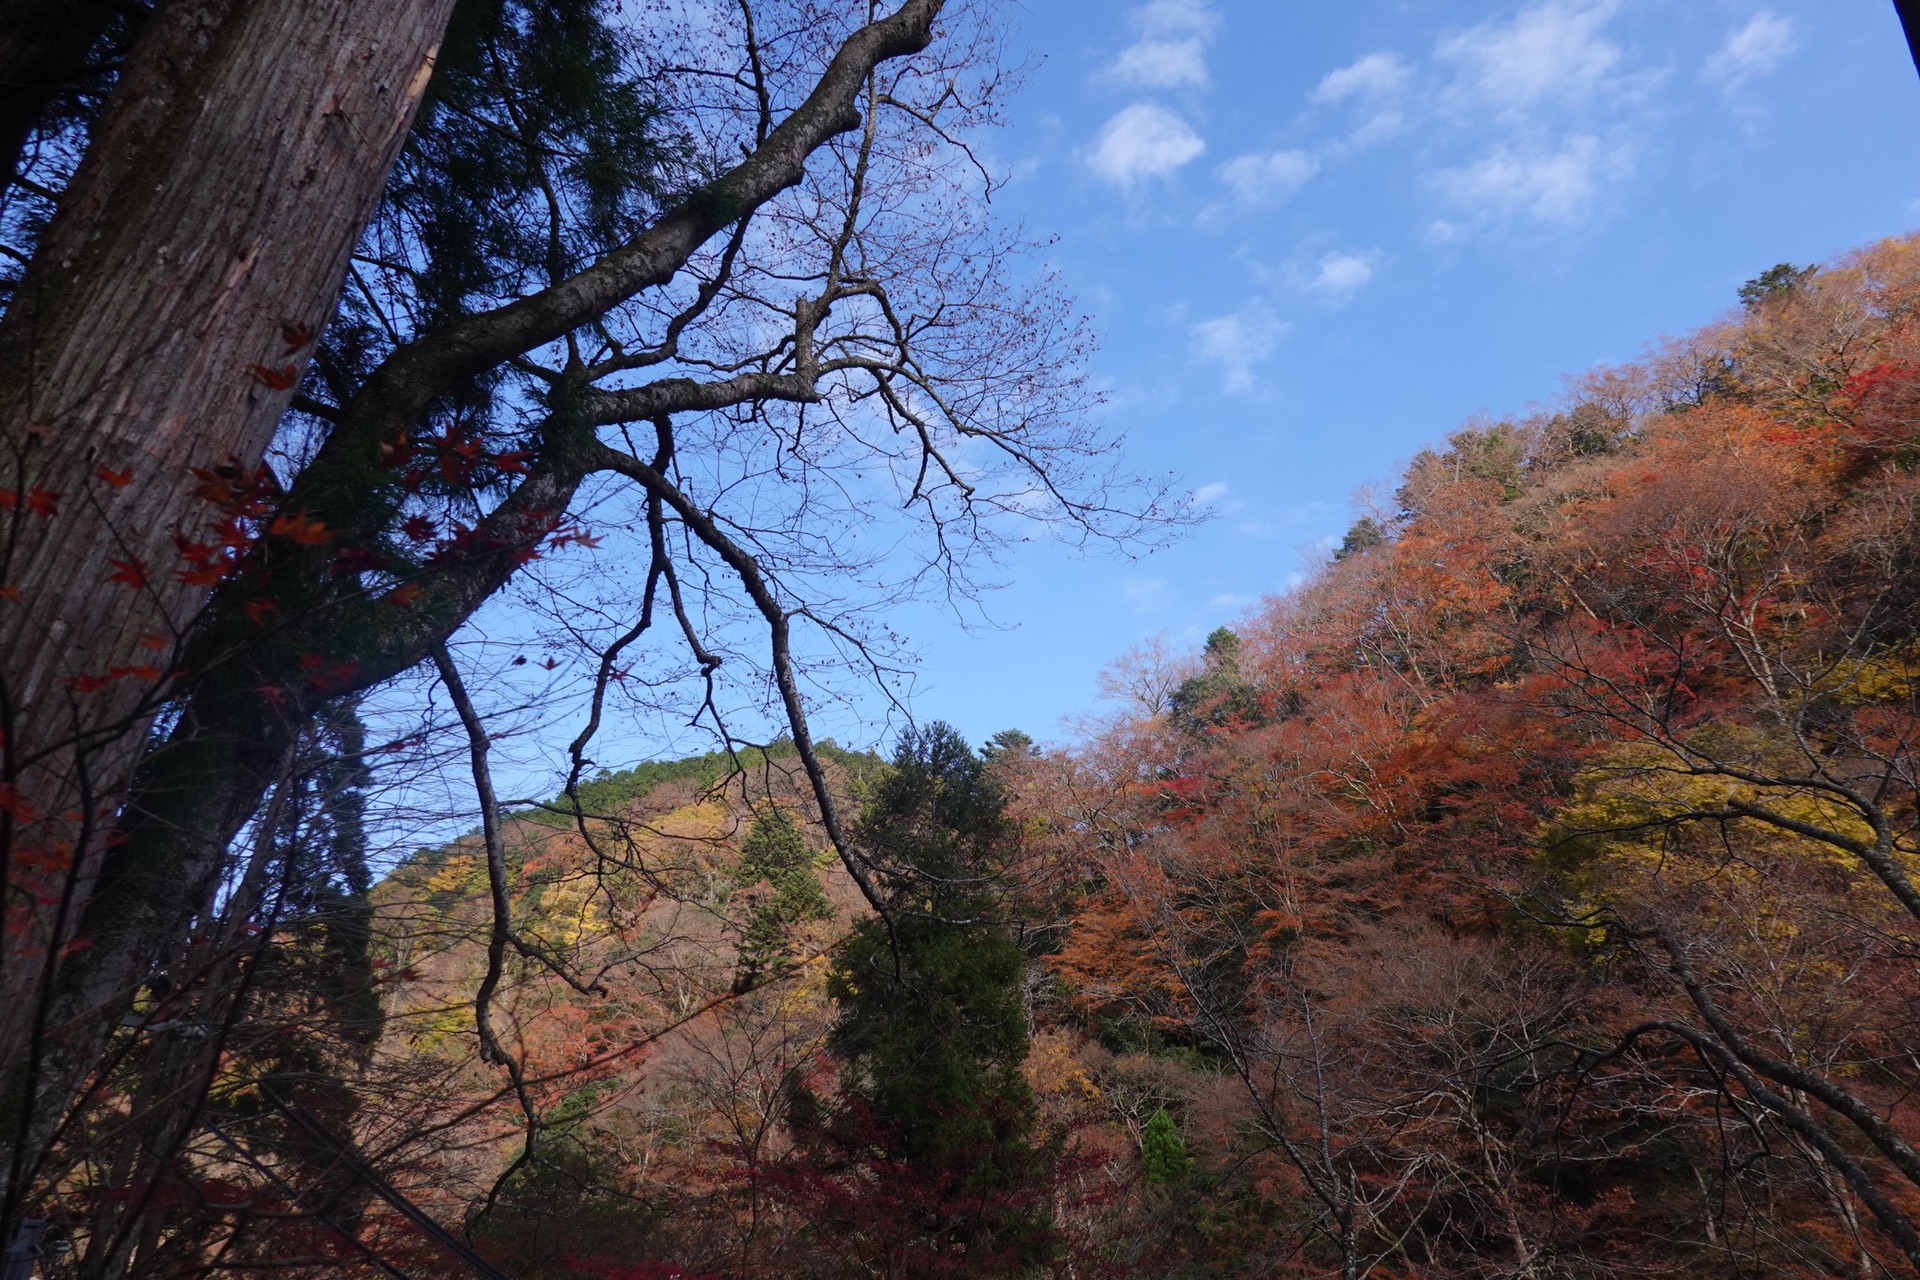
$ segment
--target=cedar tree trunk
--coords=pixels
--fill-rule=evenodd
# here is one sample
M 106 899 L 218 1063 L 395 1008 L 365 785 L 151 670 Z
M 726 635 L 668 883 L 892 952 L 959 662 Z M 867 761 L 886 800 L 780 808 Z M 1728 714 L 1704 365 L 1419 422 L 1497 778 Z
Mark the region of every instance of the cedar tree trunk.
M 7 929 L 0 950 L 0 1135 L 14 1130 L 35 1087 L 57 957 L 86 943 L 71 939 L 111 825 L 143 747 L 175 652 L 211 585 L 182 554 L 220 515 L 197 490 L 196 469 L 258 467 L 319 330 L 333 311 L 350 253 L 370 216 L 428 81 L 452 0 L 171 0 L 150 18 L 0 329 L 0 743 L 0 840 L 8 855 Z

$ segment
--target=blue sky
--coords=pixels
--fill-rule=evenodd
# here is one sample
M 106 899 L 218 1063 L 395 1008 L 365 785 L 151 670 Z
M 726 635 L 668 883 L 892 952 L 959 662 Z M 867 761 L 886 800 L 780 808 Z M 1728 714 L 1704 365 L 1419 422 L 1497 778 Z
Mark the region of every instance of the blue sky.
M 1350 497 L 1477 412 L 1513 412 L 1556 395 L 1563 374 L 1634 357 L 1652 337 L 1697 327 L 1732 305 L 1739 284 L 1779 260 L 1809 263 L 1920 225 L 1920 85 L 1888 0 L 1574 0 L 1534 5 L 1486 0 L 1345 0 L 1339 4 L 1230 0 L 1155 0 L 1137 5 L 1031 0 L 1012 17 L 1037 67 L 995 145 L 1014 180 L 995 202 L 1057 242 L 1051 257 L 1104 336 L 1093 370 L 1137 468 L 1179 471 L 1215 514 L 1176 546 L 1140 561 L 1076 560 L 1037 544 L 1013 557 L 987 606 L 1000 628 L 966 630 L 928 611 L 897 619 L 923 650 L 916 715 L 949 719 L 975 740 L 1009 725 L 1059 738 L 1062 718 L 1093 706 L 1095 672 L 1132 643 L 1161 632 L 1187 644 L 1288 584 L 1314 546 L 1338 537 L 1354 517 Z

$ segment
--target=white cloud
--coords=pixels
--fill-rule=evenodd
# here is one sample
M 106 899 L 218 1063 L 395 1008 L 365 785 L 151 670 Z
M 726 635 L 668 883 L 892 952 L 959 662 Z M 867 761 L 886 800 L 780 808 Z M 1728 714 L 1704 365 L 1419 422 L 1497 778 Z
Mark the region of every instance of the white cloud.
M 1290 328 L 1265 303 L 1255 300 L 1236 312 L 1194 324 L 1189 328 L 1192 350 L 1197 358 L 1221 365 L 1226 374 L 1225 390 L 1232 392 L 1250 391 L 1255 382 L 1253 368 L 1267 358 Z
M 1231 488 L 1224 482 L 1212 482 L 1194 491 L 1192 495 L 1193 505 L 1197 507 L 1209 506 L 1227 495 Z
M 1396 54 L 1377 52 L 1362 57 L 1352 64 L 1328 73 L 1310 95 L 1310 101 L 1322 105 L 1332 105 L 1344 102 L 1351 98 L 1373 99 L 1389 95 L 1403 87 L 1411 77 L 1411 70 Z
M 1762 9 L 1743 27 L 1731 33 L 1723 46 L 1704 65 L 1700 78 L 1732 90 L 1752 76 L 1771 72 L 1798 47 L 1798 32 L 1791 21 Z
M 1361 119 L 1340 144 L 1349 147 L 1363 147 L 1398 134 L 1405 124 L 1401 102 L 1414 70 L 1396 54 L 1377 52 L 1362 57 L 1351 64 L 1328 73 L 1308 96 L 1313 103 L 1325 106 L 1337 106 L 1351 101 L 1361 109 Z
M 1205 87 L 1209 79 L 1204 53 L 1218 27 L 1218 16 L 1204 0 L 1152 0 L 1129 16 L 1140 35 L 1134 44 L 1120 52 L 1107 75 L 1125 84 L 1149 88 Z
M 1439 172 L 1435 181 L 1444 196 L 1480 220 L 1520 215 L 1569 225 L 1584 219 L 1598 199 L 1603 182 L 1624 176 L 1631 168 L 1631 155 L 1622 148 L 1609 148 L 1593 135 L 1570 136 L 1557 151 L 1519 152 L 1504 146 L 1471 165 Z M 1465 229 L 1444 221 L 1429 229 L 1435 239 L 1455 239 Z
M 1580 99 L 1599 89 L 1621 58 L 1621 48 L 1601 35 L 1616 11 L 1616 0 L 1557 0 L 1525 10 L 1509 25 L 1485 24 L 1440 42 L 1438 56 L 1459 66 L 1464 88 L 1479 99 L 1517 111 L 1550 99 Z
M 1348 253 L 1330 252 L 1321 259 L 1316 273 L 1307 283 L 1307 289 L 1338 302 L 1344 302 L 1350 299 L 1372 279 L 1374 268 L 1370 258 Z
M 1239 156 L 1220 167 L 1219 176 L 1244 203 L 1260 205 L 1277 204 L 1295 193 L 1319 172 L 1321 162 L 1311 153 L 1294 150 L 1284 150 L 1270 153 L 1250 153 Z
M 1085 160 L 1095 173 L 1118 187 L 1129 188 L 1142 179 L 1165 177 L 1205 152 L 1205 143 L 1179 115 L 1154 103 L 1135 103 L 1118 112 L 1102 126 Z

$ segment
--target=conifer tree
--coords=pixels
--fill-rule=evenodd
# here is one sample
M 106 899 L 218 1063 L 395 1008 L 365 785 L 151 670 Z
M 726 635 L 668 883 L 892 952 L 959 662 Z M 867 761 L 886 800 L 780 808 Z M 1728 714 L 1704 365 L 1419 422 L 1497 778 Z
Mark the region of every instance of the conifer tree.
M 756 817 L 742 846 L 742 860 L 735 879 L 744 889 L 765 885 L 765 890 L 750 912 L 741 937 L 738 986 L 743 989 L 754 986 L 763 976 L 783 970 L 792 958 L 791 931 L 800 924 L 829 917 L 831 910 L 815 869 L 816 857 L 788 811 L 775 804 Z
M 1174 1185 L 1182 1182 L 1190 1175 L 1192 1164 L 1179 1129 L 1163 1106 L 1156 1110 L 1141 1132 L 1141 1152 L 1143 1176 L 1149 1184 Z
M 1034 1097 L 1022 1070 L 1030 1045 L 1025 993 L 1026 958 L 1002 917 L 998 881 L 1011 833 L 1000 788 L 984 761 L 946 724 L 907 733 L 861 822 L 859 842 L 885 874 L 889 917 L 864 920 L 840 953 L 828 985 L 839 1014 L 829 1043 L 842 1063 L 840 1106 L 815 1135 L 813 1172 L 826 1173 L 865 1149 L 894 1170 L 883 1193 L 867 1197 L 908 1220 L 866 1227 L 876 1239 L 918 1243 L 896 1253 L 894 1265 L 918 1275 L 958 1248 L 979 1274 L 1010 1275 L 1044 1259 L 1053 1247 L 1043 1194 L 1058 1152 L 1038 1134 Z M 796 1111 L 799 1127 L 807 1127 L 808 1104 Z M 859 1227 L 843 1221 L 829 1227 L 843 1234 Z

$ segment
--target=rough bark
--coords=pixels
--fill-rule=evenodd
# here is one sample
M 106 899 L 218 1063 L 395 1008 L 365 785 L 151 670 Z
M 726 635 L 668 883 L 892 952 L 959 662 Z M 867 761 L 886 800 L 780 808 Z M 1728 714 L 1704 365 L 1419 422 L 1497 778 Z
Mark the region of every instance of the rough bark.
M 0 1062 L 18 1105 L 21 1070 L 35 1058 L 52 962 L 86 893 L 103 829 L 123 799 L 155 707 L 156 680 L 130 670 L 166 664 L 154 638 L 179 637 L 205 602 L 206 588 L 181 580 L 175 532 L 196 532 L 210 513 L 195 492 L 194 467 L 259 463 L 313 340 L 333 309 L 349 255 L 373 209 L 427 82 L 453 0 L 296 0 L 270 5 L 221 0 L 176 0 L 150 19 L 0 330 L 0 712 L 9 811 L 0 822 L 12 869 L 23 851 L 72 859 L 76 865 L 60 903 L 40 902 L 26 932 L 9 931 L 0 988 Z
M 426 335 L 392 354 L 336 414 L 325 442 L 286 494 L 281 508 L 321 518 L 339 537 L 320 548 L 268 536 L 198 625 L 184 667 L 197 673 L 173 730 L 141 763 L 115 837 L 77 930 L 91 943 L 65 962 L 40 1021 L 45 1059 L 23 1088 L 17 1072 L 0 1126 L 25 1156 L 9 1187 L 17 1195 L 49 1133 L 82 1086 L 115 1020 L 224 864 L 229 843 L 258 804 L 297 725 L 327 700 L 371 687 L 427 658 L 520 565 L 514 553 L 537 544 L 562 515 L 583 475 L 607 462 L 592 426 L 682 410 L 703 410 L 761 397 L 809 399 L 814 388 L 786 379 L 735 378 L 713 386 L 672 378 L 617 403 L 602 394 L 555 392 L 548 401 L 559 412 L 540 432 L 534 471 L 476 533 L 477 554 L 434 567 L 414 581 L 420 593 L 405 606 L 366 596 L 332 569 L 341 545 L 372 545 L 398 512 L 401 498 L 382 459 L 381 446 L 412 430 L 437 399 L 499 363 L 562 336 L 648 288 L 672 280 L 705 241 L 803 179 L 808 158 L 831 138 L 861 123 L 857 100 L 874 66 L 927 47 L 942 0 L 907 0 L 897 11 L 851 34 L 805 102 L 740 163 L 580 274 L 527 298 Z M 246 605 L 270 598 L 288 623 L 264 640 Z

